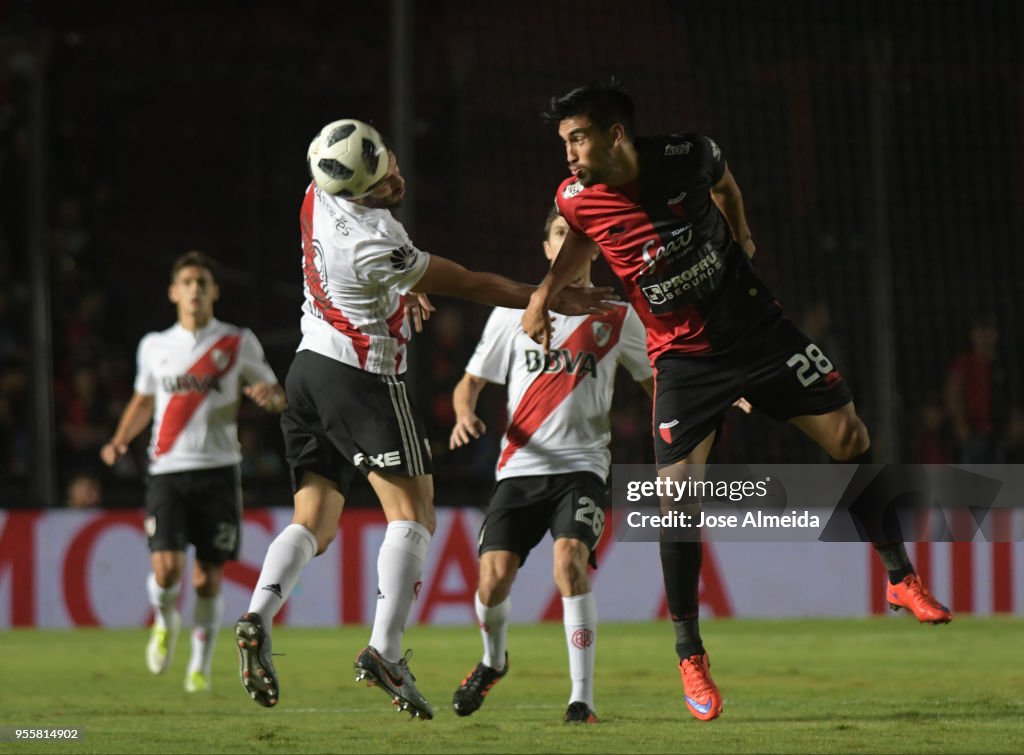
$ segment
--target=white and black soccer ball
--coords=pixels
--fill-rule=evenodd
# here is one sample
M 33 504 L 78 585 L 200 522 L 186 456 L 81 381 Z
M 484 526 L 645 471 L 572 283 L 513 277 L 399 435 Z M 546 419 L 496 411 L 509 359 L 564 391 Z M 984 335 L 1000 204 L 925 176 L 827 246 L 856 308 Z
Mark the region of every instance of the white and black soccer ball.
M 344 119 L 332 122 L 323 127 L 310 143 L 307 153 L 307 162 L 312 177 L 317 186 L 327 193 L 349 199 L 357 199 L 367 194 L 373 186 L 383 178 L 388 169 L 389 160 L 387 149 L 382 138 L 375 128 L 359 120 Z

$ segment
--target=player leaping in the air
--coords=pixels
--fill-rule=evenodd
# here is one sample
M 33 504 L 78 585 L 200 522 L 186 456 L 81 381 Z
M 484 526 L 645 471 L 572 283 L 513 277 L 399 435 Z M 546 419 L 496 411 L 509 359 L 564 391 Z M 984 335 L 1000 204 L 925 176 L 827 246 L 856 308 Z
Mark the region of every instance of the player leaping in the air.
M 616 369 L 621 363 L 650 395 L 654 381 L 646 353 L 644 327 L 630 306 L 622 303 L 606 313 L 565 317 L 551 315 L 556 327 L 550 359 L 520 329 L 521 309 L 495 308 L 463 376 L 453 394 L 456 423 L 449 442 L 452 449 L 468 444 L 487 430 L 475 411 L 479 395 L 488 383 L 507 385 L 509 426 L 502 440 L 494 488 L 479 537 L 480 571 L 475 606 L 483 641 L 483 657 L 454 693 L 453 708 L 459 716 L 469 716 L 483 704 L 486 694 L 509 670 L 506 648 L 512 584 L 529 553 L 549 530 L 554 538 L 554 579 L 561 594 L 572 687 L 564 722 L 597 723 L 594 700 L 594 665 L 597 635 L 597 603 L 589 585 L 588 564 L 595 565 L 595 549 L 604 529 L 609 463 L 610 413 Z M 569 227 L 553 208 L 545 221 L 543 252 L 553 262 Z M 586 259 L 571 284 L 589 287 L 592 258 Z
M 571 174 L 556 192 L 556 202 L 570 229 L 556 262 L 534 295 L 521 321 L 526 332 L 549 347 L 551 338 L 550 297 L 560 293 L 598 246 L 648 330 L 647 346 L 656 376 L 653 438 L 659 475 L 682 480 L 706 462 L 725 411 L 741 395 L 770 417 L 795 424 L 839 463 L 870 463 L 871 445 L 867 429 L 856 412 L 848 386 L 827 356 L 785 316 L 772 294 L 752 271 L 754 244 L 744 213 L 741 192 L 716 142 L 692 132 L 652 138 L 633 136 L 633 100 L 614 82 L 581 87 L 553 99 L 545 118 L 557 124 Z M 669 610 L 673 621 L 687 708 L 697 719 L 710 720 L 721 714 L 722 697 L 711 676 L 698 625 L 698 586 L 701 561 L 701 543 L 661 541 L 660 550 Z M 891 605 L 908 609 L 920 620 L 938 624 L 952 619 L 950 611 L 933 598 L 916 574 L 902 542 L 873 543 L 889 574 L 886 596 Z

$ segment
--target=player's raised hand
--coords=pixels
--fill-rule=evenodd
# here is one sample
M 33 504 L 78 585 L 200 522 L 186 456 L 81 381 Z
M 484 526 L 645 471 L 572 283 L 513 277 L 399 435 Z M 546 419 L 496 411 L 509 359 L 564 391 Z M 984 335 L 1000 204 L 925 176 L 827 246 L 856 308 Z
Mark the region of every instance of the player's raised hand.
M 426 294 L 423 294 L 411 292 L 405 296 L 404 300 L 405 310 L 405 315 L 417 334 L 422 332 L 423 322 L 429 319 L 431 314 L 437 310 L 432 304 Z
M 273 384 L 265 382 L 258 382 L 244 387 L 242 392 L 260 407 L 272 413 L 279 413 L 284 410 L 287 403 L 283 392 L 279 384 Z
M 456 424 L 453 428 L 450 439 L 449 448 L 453 450 L 468 444 L 473 440 L 478 438 L 486 432 L 486 425 L 479 417 L 474 414 L 468 414 L 457 418 Z

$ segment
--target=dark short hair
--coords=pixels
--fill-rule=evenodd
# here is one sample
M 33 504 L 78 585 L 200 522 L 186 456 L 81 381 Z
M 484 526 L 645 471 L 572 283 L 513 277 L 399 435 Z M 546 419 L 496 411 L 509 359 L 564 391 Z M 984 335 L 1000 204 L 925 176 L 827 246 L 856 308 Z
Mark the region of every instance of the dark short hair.
M 171 283 L 174 283 L 180 270 L 186 267 L 199 267 L 208 270 L 215 283 L 218 278 L 218 265 L 211 257 L 202 252 L 194 250 L 190 250 L 177 258 L 174 262 L 171 268 L 170 275 Z
M 576 88 L 561 96 L 553 96 L 550 101 L 549 109 L 542 114 L 542 118 L 546 121 L 560 122 L 573 116 L 585 116 L 596 126 L 601 129 L 607 129 L 617 122 L 622 124 L 628 137 L 633 138 L 635 106 L 632 99 L 620 82 L 612 78 L 605 81 L 592 83 Z
M 550 231 L 555 219 L 561 217 L 561 214 L 558 209 L 557 205 L 553 204 L 548 213 L 543 226 L 543 240 L 547 240 Z

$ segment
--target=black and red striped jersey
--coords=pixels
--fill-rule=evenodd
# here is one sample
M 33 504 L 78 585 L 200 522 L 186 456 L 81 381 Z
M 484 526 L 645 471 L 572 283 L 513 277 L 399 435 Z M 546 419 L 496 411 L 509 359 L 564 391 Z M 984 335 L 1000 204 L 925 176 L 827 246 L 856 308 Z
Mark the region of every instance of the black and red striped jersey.
M 639 163 L 638 179 L 616 188 L 600 183 L 585 188 L 574 176 L 563 181 L 556 195 L 557 207 L 573 231 L 594 241 L 625 288 L 626 294 L 646 327 L 648 352 L 652 363 L 663 353 L 705 353 L 726 348 L 751 327 L 779 310 L 770 291 L 758 280 L 741 248 L 733 242 L 727 222 L 712 199 L 710 190 L 723 177 L 726 163 L 717 144 L 705 136 L 690 132 L 635 140 Z

